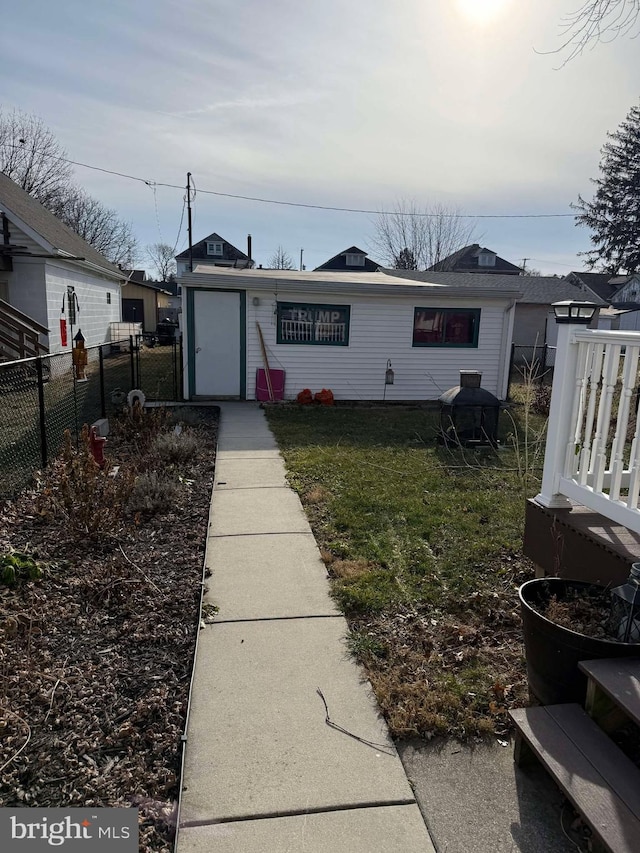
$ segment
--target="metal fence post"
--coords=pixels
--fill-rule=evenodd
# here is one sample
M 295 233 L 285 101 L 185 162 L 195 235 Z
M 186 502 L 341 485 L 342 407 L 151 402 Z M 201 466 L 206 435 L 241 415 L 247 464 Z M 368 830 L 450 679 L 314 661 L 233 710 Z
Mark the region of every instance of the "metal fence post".
M 134 346 L 134 338 L 131 334 L 129 339 L 130 343 L 130 358 L 131 380 L 131 388 L 135 389 L 137 386 L 135 371 Z
M 100 392 L 101 415 L 102 419 L 106 418 L 105 380 L 103 347 L 99 346 L 98 350 L 99 356 L 99 370 Z
M 41 455 L 42 469 L 46 467 L 48 459 L 48 454 L 46 428 L 45 401 L 44 396 L 44 385 L 42 365 L 42 355 L 36 359 L 36 368 L 38 387 L 38 395 L 39 415 Z
M 181 401 L 184 399 L 184 380 L 183 349 L 183 338 L 182 333 L 179 338 L 179 345 L 178 347 L 179 351 L 178 374 L 178 400 Z

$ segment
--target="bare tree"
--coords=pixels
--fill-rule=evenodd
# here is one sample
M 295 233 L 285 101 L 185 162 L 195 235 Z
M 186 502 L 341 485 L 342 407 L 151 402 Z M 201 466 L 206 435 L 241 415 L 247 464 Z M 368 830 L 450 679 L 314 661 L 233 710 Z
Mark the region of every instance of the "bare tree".
M 640 0 L 584 0 L 583 4 L 573 12 L 562 18 L 561 28 L 563 43 L 550 53 L 567 53 L 566 57 L 562 65 L 566 64 L 584 51 L 602 41 L 611 41 L 620 36 L 629 36 L 634 37 L 640 34 Z
M 406 269 L 427 269 L 472 242 L 474 226 L 464 221 L 463 213 L 457 208 L 449 208 L 439 203 L 421 209 L 414 200 L 399 200 L 391 210 L 380 213 L 373 222 L 374 236 L 369 242 L 372 251 L 390 267 Z
M 280 244 L 276 251 L 269 260 L 268 264 L 270 269 L 291 270 L 296 269 L 292 258 Z
M 53 134 L 38 117 L 18 110 L 4 111 L 0 107 L 0 170 L 33 197 L 46 206 L 51 205 L 72 182 L 72 167 L 66 160 L 66 153 Z
M 137 253 L 137 244 L 131 225 L 120 219 L 116 213 L 75 185 L 72 168 L 65 151 L 39 117 L 18 110 L 4 111 L 0 110 L 0 170 L 53 213 L 113 263 L 128 267 L 133 266 Z
M 174 257 L 174 249 L 168 244 L 158 242 L 147 246 L 145 252 L 148 259 L 153 266 L 160 280 L 164 282 L 170 281 L 172 276 L 175 276 L 176 270 L 176 263 Z
M 118 217 L 115 211 L 107 207 L 80 188 L 70 186 L 56 200 L 51 207 L 53 213 L 110 261 L 114 264 L 127 268 L 134 267 L 138 254 L 138 245 L 131 225 Z

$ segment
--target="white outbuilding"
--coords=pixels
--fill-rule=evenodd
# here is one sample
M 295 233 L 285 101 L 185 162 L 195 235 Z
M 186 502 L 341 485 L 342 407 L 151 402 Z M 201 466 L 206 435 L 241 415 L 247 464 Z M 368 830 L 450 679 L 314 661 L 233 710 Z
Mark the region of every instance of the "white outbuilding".
M 458 384 L 461 369 L 482 372 L 482 387 L 504 400 L 507 390 L 515 304 L 520 293 L 518 277 L 494 283 L 489 275 L 471 286 L 456 286 L 411 280 L 381 272 L 365 273 L 247 269 L 243 271 L 198 265 L 193 272 L 181 275 L 184 346 L 185 399 L 256 399 L 257 379 L 266 362 L 274 375 L 273 389 L 284 373 L 284 399 L 294 399 L 301 390 L 331 389 L 336 400 L 365 401 L 420 401 L 437 399 L 444 391 Z

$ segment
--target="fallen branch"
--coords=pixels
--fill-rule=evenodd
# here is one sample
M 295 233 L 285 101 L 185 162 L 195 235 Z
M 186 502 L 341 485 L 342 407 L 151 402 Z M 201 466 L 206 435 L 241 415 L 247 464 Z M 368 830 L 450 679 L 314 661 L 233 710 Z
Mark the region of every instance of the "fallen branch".
M 342 733 L 372 748 L 383 752 L 389 755 L 394 755 L 394 752 L 385 744 L 381 744 L 362 738 L 333 722 L 330 718 L 327 702 L 320 688 L 317 688 L 317 693 L 320 697 L 325 707 L 325 723 L 330 727 L 341 733 Z

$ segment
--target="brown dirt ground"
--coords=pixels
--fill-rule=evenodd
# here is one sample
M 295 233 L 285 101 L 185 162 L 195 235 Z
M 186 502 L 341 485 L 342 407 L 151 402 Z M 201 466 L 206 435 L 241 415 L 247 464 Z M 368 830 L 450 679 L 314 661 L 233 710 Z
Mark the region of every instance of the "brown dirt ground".
M 172 847 L 186 713 L 198 620 L 204 548 L 215 458 L 218 409 L 209 409 L 183 428 L 197 438 L 198 448 L 187 461 L 168 461 L 166 449 L 154 453 L 152 437 L 155 430 L 172 431 L 176 422 L 152 414 L 149 435 L 135 423 L 125 423 L 119 435 L 111 435 L 106 446 L 107 471 L 119 464 L 119 475 L 109 480 L 78 454 L 55 463 L 15 500 L 0 505 L 0 556 L 14 549 L 36 555 L 45 572 L 41 579 L 0 587 L 0 806 L 137 806 L 140 810 L 140 851 L 170 851 Z M 132 469 L 140 473 L 155 471 L 174 482 L 169 510 L 133 512 L 127 501 L 133 482 Z

